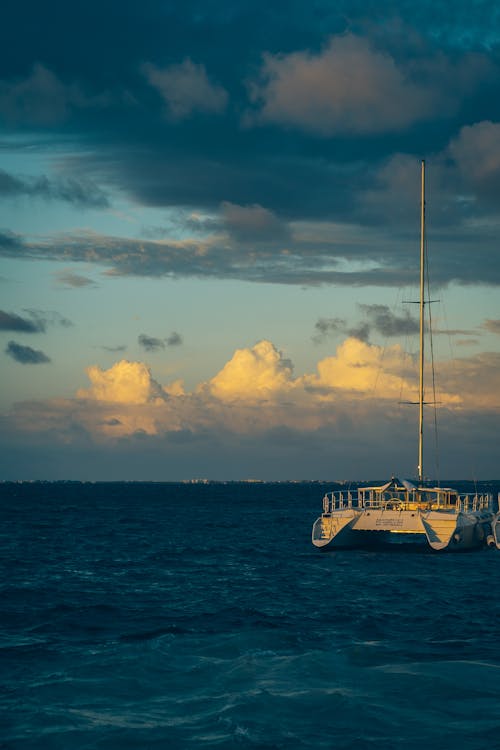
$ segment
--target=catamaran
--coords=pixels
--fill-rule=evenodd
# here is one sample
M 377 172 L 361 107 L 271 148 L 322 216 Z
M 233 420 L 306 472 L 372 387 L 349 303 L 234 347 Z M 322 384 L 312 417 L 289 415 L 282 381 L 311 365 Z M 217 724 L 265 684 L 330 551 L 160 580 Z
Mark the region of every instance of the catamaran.
M 426 486 L 423 467 L 424 409 L 424 358 L 425 306 L 430 303 L 425 298 L 426 260 L 425 229 L 425 162 L 421 162 L 420 286 L 419 369 L 419 410 L 417 484 L 393 477 L 386 484 L 326 493 L 323 499 L 323 511 L 313 524 L 312 539 L 314 546 L 321 549 L 348 548 L 398 541 L 422 542 L 437 551 L 458 551 L 472 549 L 487 545 L 500 547 L 500 514 L 494 514 L 492 494 L 486 493 L 463 494 L 449 487 Z

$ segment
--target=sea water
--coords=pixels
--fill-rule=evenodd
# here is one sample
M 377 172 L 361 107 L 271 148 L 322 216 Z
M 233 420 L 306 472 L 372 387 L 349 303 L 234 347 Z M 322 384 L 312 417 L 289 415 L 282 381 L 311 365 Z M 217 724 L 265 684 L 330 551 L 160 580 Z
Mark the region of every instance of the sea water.
M 235 748 L 381 748 L 448 748 L 474 750 L 500 748 L 500 552 L 488 549 L 466 554 L 440 554 L 412 549 L 320 552 L 311 545 L 310 533 L 327 487 L 316 484 L 1 483 L 0 549 L 1 581 L 1 748 L 71 750 Z

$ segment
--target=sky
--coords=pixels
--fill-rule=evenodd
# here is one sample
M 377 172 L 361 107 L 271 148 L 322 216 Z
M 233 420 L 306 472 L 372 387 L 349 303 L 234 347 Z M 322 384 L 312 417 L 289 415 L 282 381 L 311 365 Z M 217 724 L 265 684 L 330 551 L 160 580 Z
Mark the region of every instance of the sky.
M 320 0 L 276 2 L 256 0 L 146 0 L 142 2 L 5 2 L 0 32 L 0 480 L 347 480 L 416 476 L 418 409 L 406 403 L 417 398 L 417 319 L 421 159 L 426 161 L 426 217 L 433 338 L 426 351 L 435 367 L 426 371 L 426 414 L 424 473 L 431 478 L 499 479 L 500 381 L 500 12 L 496 2 Z

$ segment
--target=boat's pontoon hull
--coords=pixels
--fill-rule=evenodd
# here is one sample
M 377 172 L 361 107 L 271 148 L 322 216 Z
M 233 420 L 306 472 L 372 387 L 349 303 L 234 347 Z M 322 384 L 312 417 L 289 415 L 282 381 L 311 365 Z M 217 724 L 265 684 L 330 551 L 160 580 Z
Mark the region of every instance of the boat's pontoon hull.
M 490 544 L 496 544 L 500 549 L 500 517 L 497 523 L 491 510 L 492 500 L 491 495 L 460 495 L 455 491 L 448 488 L 417 488 L 407 483 L 395 479 L 383 486 L 360 488 L 354 493 L 346 492 L 331 493 L 324 498 L 324 512 L 313 525 L 312 540 L 315 546 L 322 549 L 365 547 L 393 542 L 421 543 L 437 551 L 461 551 L 474 549 Z

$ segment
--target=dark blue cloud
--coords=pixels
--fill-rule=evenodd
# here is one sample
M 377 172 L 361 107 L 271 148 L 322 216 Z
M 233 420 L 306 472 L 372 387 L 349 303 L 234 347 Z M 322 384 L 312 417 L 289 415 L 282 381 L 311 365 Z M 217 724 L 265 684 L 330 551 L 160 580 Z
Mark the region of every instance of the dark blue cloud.
M 183 342 L 182 336 L 181 336 L 178 332 L 174 331 L 165 339 L 167 346 L 178 346 L 182 344 Z
M 48 363 L 52 360 L 43 352 L 17 343 L 13 340 L 9 341 L 5 351 L 11 358 L 20 363 L 30 365 L 35 364 Z
M 48 325 L 59 325 L 65 327 L 69 327 L 73 325 L 67 318 L 54 311 L 45 311 L 30 309 L 24 310 L 28 314 L 28 318 L 22 317 L 14 313 L 10 313 L 0 310 L 0 330 L 7 331 L 14 331 L 28 333 L 38 333 L 45 332 Z
M 31 320 L 20 316 L 14 313 L 8 313 L 0 309 L 0 330 L 5 331 L 11 331 L 31 333 L 38 333 L 44 330 L 44 327 L 42 322 L 38 320 Z
M 155 352 L 163 349 L 167 346 L 180 346 L 183 342 L 182 336 L 177 332 L 173 331 L 169 336 L 163 339 L 152 337 L 143 333 L 138 336 L 138 341 L 139 345 L 149 352 Z
M 165 348 L 165 344 L 163 340 L 148 335 L 143 333 L 138 336 L 138 341 L 139 345 L 149 352 L 155 352 Z
M 38 3 L 7 3 L 0 29 L 0 117 L 4 135 L 43 133 L 72 144 L 71 155 L 59 155 L 57 177 L 28 178 L 1 172 L 0 190 L 5 196 L 23 195 L 106 209 L 114 189 L 145 206 L 209 211 L 228 237 L 225 246 L 213 247 L 205 258 L 171 247 L 159 249 L 152 243 L 143 243 L 148 252 L 136 253 L 136 239 L 97 238 L 94 259 L 120 273 L 210 276 L 303 283 L 364 283 L 392 275 L 393 283 L 406 274 L 407 240 L 414 227 L 413 165 L 423 154 L 433 157 L 443 208 L 432 217 L 443 252 L 440 280 L 480 281 L 500 278 L 495 258 L 490 274 L 481 269 L 479 261 L 492 255 L 493 240 L 482 227 L 475 260 L 450 244 L 447 230 L 460 228 L 460 242 L 471 239 L 474 220 L 497 218 L 500 170 L 468 176 L 463 166 L 473 161 L 483 142 L 479 130 L 464 135 L 462 129 L 485 121 L 500 122 L 498 87 L 500 45 L 495 36 L 496 6 L 492 3 L 384 1 L 367 7 L 365 0 L 264 2 L 243 0 L 227 3 L 203 0 L 126 2 L 117 7 L 94 0 L 75 6 L 56 0 L 48 9 Z M 398 247 L 381 248 L 380 236 L 372 249 L 335 242 L 294 244 L 290 224 L 314 220 L 355 225 L 366 231 L 391 224 Z M 6 230 L 0 237 L 3 254 L 19 252 L 17 257 L 90 259 L 89 242 L 82 237 L 54 238 L 53 246 L 29 244 Z M 223 205 L 255 207 L 273 217 L 273 236 L 228 224 Z M 335 267 L 340 259 L 370 258 L 377 251 L 380 269 L 341 277 Z M 333 105 L 329 82 L 334 72 L 357 69 L 355 91 L 349 82 L 340 98 Z M 298 86 L 303 71 L 314 72 L 315 91 L 309 108 L 307 87 Z M 412 161 L 399 183 L 383 172 L 405 171 L 395 157 L 401 154 Z M 247 251 L 250 243 L 258 244 L 258 263 L 251 267 Z M 388 100 L 370 98 L 370 84 Z M 83 279 L 66 277 L 70 285 L 84 284 Z M 286 244 L 289 258 L 280 254 Z

